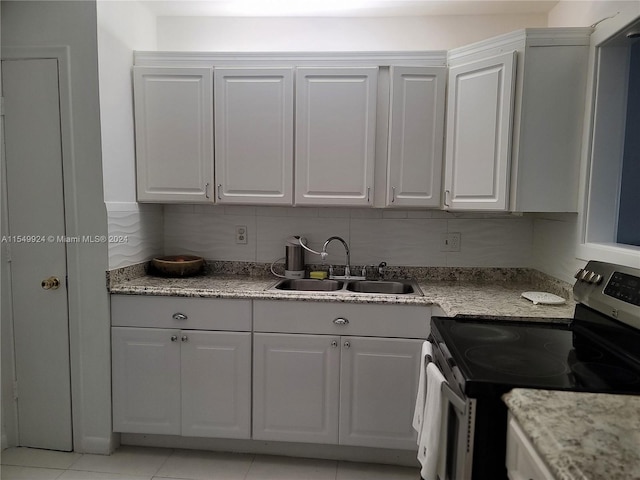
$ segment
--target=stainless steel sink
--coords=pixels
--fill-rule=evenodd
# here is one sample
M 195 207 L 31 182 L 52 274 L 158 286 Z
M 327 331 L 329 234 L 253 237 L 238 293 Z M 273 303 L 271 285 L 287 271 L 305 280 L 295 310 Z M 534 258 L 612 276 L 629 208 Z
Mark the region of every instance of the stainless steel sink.
M 344 282 L 335 280 L 304 279 L 286 279 L 278 282 L 273 288 L 286 291 L 336 291 L 343 288 Z
M 412 280 L 377 281 L 355 280 L 348 280 L 344 281 L 327 279 L 323 280 L 311 279 L 282 279 L 267 290 L 274 291 L 303 292 L 311 292 L 341 294 L 364 294 L 387 295 L 418 296 L 424 296 L 416 282 Z
M 416 291 L 411 282 L 393 281 L 355 281 L 347 284 L 346 289 L 352 292 L 365 293 L 402 295 L 411 294 Z

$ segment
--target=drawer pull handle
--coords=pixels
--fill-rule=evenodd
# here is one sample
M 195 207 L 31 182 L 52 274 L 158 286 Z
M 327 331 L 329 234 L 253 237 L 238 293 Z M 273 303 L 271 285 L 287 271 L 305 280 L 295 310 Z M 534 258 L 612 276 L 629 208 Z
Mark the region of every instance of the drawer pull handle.
M 334 324 L 342 326 L 349 324 L 349 320 L 345 318 L 337 318 L 333 320 L 333 322 Z
M 171 317 L 175 320 L 179 320 L 181 321 L 186 320 L 188 319 L 187 315 L 186 315 L 182 313 L 174 313 Z

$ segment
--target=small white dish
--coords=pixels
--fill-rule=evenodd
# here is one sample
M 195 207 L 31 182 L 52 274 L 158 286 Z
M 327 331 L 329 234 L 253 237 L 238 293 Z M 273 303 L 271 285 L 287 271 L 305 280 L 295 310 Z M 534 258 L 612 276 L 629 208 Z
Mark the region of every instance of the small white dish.
M 522 292 L 521 296 L 533 302 L 533 304 L 558 305 L 566 303 L 566 300 L 563 298 L 553 294 L 545 292 L 540 292 L 531 291 L 527 292 Z

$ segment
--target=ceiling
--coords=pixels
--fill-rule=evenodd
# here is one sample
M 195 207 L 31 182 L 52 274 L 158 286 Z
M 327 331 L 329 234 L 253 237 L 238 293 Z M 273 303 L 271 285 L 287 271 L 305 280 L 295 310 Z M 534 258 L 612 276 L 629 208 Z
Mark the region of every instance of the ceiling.
M 258 17 L 281 16 L 332 16 L 377 17 L 450 15 L 479 15 L 548 13 L 559 1 L 508 0 L 498 1 L 470 0 L 168 0 L 142 0 L 156 16 L 241 16 Z

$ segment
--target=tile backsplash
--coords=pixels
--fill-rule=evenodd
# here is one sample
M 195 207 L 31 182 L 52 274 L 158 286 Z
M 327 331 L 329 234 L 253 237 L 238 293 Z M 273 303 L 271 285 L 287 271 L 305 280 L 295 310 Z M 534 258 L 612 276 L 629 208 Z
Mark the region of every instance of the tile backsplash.
M 330 208 L 175 205 L 164 205 L 164 254 L 185 253 L 199 255 L 211 260 L 255 262 L 268 263 L 283 257 L 285 239 L 293 234 L 306 237 L 311 248 L 319 250 L 326 239 L 334 235 L 342 237 L 350 246 L 352 264 L 376 264 L 384 260 L 390 265 L 404 266 L 531 267 L 533 244 L 533 222 L 532 218 L 505 214 L 454 213 L 438 211 Z M 453 232 L 461 232 L 461 252 L 441 252 L 441 235 Z M 344 248 L 337 242 L 331 242 L 327 263 L 344 264 L 345 257 Z M 237 244 L 235 238 L 236 226 L 247 226 L 247 244 Z M 319 258 L 307 253 L 306 263 L 321 263 Z

